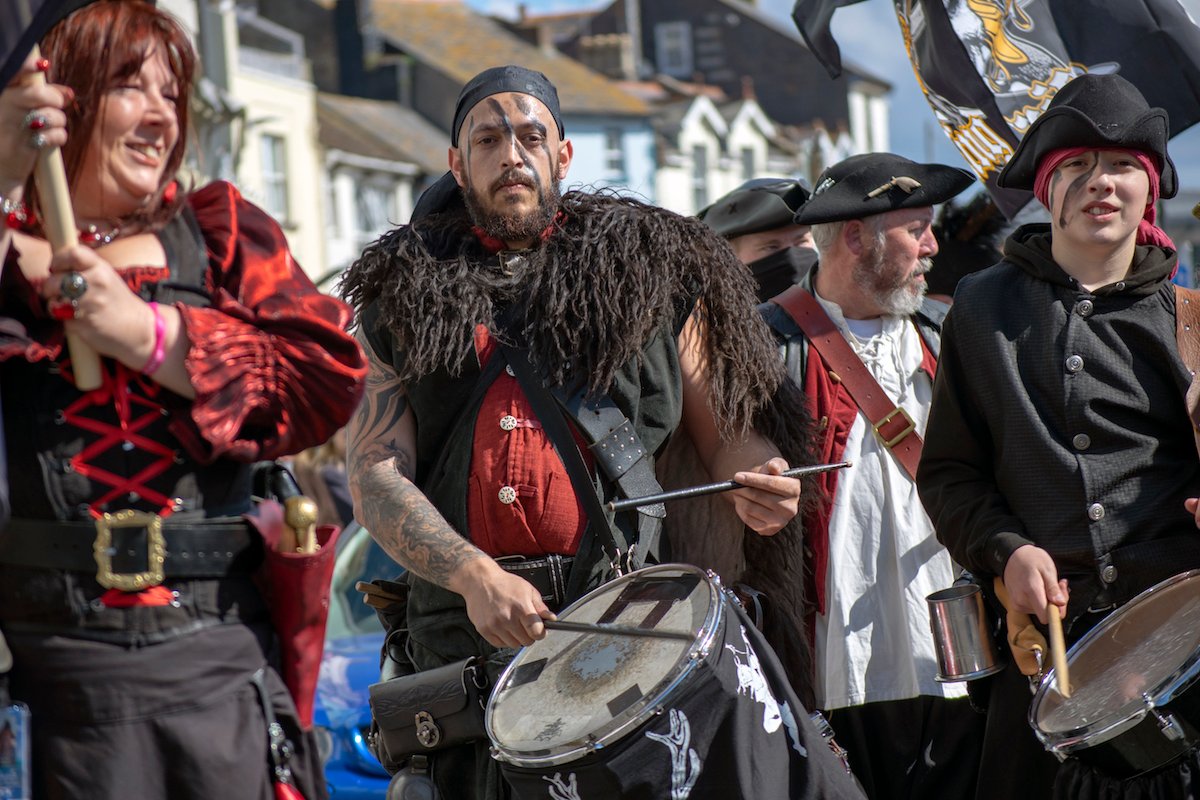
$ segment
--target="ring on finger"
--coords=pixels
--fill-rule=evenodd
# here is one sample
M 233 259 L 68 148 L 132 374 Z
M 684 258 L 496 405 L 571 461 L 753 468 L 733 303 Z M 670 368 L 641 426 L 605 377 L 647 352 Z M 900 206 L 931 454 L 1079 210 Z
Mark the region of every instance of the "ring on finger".
M 28 142 L 30 147 L 36 150 L 40 150 L 46 147 L 48 143 L 48 140 L 45 134 L 41 132 L 36 132 L 30 137 Z
M 84 295 L 88 288 L 88 283 L 84 275 L 76 271 L 65 272 L 60 283 L 60 290 L 64 298 L 68 299 L 74 307 L 78 307 L 78 302 Z
M 48 123 L 47 117 L 43 114 L 35 110 L 32 110 L 25 115 L 22 123 L 23 127 L 31 131 L 39 131 L 46 127 Z

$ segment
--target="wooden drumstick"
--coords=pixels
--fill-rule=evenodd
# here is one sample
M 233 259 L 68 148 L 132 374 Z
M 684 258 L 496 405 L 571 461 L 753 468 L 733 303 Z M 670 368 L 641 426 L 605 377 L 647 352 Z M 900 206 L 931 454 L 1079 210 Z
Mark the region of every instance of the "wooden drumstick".
M 581 633 L 592 633 L 608 635 L 674 639 L 691 642 L 696 640 L 695 634 L 679 631 L 646 629 L 595 623 L 580 623 L 561 620 L 542 620 L 544 627 L 548 630 L 554 630 Z
M 1051 602 L 1046 605 L 1050 638 L 1050 648 L 1058 691 L 1064 697 L 1069 698 L 1071 694 L 1063 628 L 1059 608 Z

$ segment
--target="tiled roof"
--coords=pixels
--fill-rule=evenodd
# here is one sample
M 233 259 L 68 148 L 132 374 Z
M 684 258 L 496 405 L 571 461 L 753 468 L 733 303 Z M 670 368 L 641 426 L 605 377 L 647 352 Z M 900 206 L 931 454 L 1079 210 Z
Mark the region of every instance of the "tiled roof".
M 317 97 L 317 108 L 320 143 L 325 147 L 363 156 L 414 164 L 427 174 L 439 175 L 447 169 L 448 135 L 435 127 L 415 112 L 394 102 L 367 99 L 320 92 Z
M 372 20 L 376 29 L 399 49 L 453 79 L 464 84 L 481 71 L 492 66 L 515 64 L 543 72 L 556 85 L 563 114 L 604 114 L 639 116 L 649 114 L 648 106 L 640 99 L 626 92 L 613 82 L 561 53 L 549 52 L 525 42 L 507 30 L 498 22 L 475 12 L 459 2 L 424 2 L 408 0 L 374 0 Z

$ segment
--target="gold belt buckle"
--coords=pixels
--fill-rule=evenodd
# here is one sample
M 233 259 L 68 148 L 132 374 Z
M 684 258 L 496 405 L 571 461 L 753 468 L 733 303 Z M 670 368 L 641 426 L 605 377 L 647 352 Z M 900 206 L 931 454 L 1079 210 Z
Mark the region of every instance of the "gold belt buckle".
M 93 547 L 94 559 L 97 565 L 96 581 L 104 588 L 130 592 L 135 592 L 161 584 L 164 579 L 164 566 L 166 551 L 161 517 L 157 514 L 132 510 L 123 510 L 112 514 L 106 513 L 95 521 L 96 534 Z M 131 528 L 144 527 L 147 533 L 147 570 L 135 573 L 117 573 L 112 570 L 112 529 L 117 528 Z
M 915 430 L 915 424 L 910 415 L 901 406 L 897 406 L 877 423 L 873 423 L 873 427 L 875 432 L 883 442 L 884 446 L 890 450 L 897 444 Z M 902 416 L 907 423 L 900 433 L 890 439 L 886 439 L 880 430 L 898 415 Z

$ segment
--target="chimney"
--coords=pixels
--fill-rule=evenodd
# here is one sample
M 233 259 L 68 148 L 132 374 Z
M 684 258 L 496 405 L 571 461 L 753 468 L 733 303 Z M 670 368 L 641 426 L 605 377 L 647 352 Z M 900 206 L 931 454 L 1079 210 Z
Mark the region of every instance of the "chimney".
M 757 100 L 755 91 L 753 76 L 749 75 L 743 75 L 741 81 L 741 95 L 743 100 Z
M 527 18 L 527 5 L 524 3 L 519 3 L 517 7 L 518 18 L 518 22 L 525 22 Z

